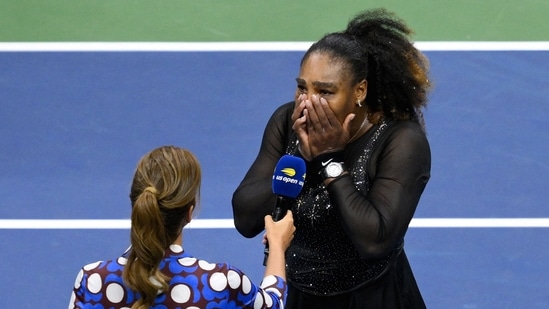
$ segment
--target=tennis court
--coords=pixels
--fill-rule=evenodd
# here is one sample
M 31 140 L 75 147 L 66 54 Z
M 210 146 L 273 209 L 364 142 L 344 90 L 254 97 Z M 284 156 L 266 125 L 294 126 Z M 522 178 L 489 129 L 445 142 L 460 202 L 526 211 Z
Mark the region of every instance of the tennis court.
M 261 238 L 245 239 L 232 228 L 230 197 L 258 151 L 264 124 L 277 106 L 292 99 L 299 61 L 307 45 L 318 33 L 287 33 L 282 25 L 275 35 L 270 28 L 248 33 L 244 24 L 238 31 L 234 15 L 229 16 L 226 30 L 216 18 L 208 32 L 204 21 L 194 20 L 190 10 L 185 14 L 196 23 L 195 37 L 182 38 L 180 32 L 153 40 L 166 27 L 181 22 L 171 11 L 183 5 L 172 1 L 165 2 L 175 7 L 150 10 L 152 5 L 142 1 L 139 9 L 130 7 L 125 26 L 135 26 L 149 8 L 152 20 L 142 21 L 151 28 L 139 37 L 138 30 L 122 32 L 119 27 L 90 29 L 94 15 L 110 22 L 123 8 L 100 0 L 94 10 L 82 1 L 78 5 L 62 2 L 68 10 L 59 11 L 60 4 L 31 2 L 37 6 L 28 12 L 42 17 L 43 31 L 20 27 L 14 33 L 0 32 L 0 158 L 4 163 L 0 171 L 0 244 L 2 248 L 0 308 L 66 308 L 78 269 L 87 262 L 116 257 L 128 246 L 129 186 L 135 164 L 144 153 L 160 145 L 173 144 L 191 149 L 204 167 L 200 216 L 185 231 L 184 249 L 210 261 L 230 261 L 258 282 L 263 275 Z M 510 32 L 508 41 L 497 30 L 508 6 L 503 5 L 484 31 L 472 41 L 465 40 L 469 25 L 463 29 L 451 18 L 452 30 L 437 32 L 421 22 L 417 11 L 406 11 L 421 39 L 417 44 L 429 56 L 434 87 L 426 113 L 427 131 L 433 154 L 432 177 L 424 193 L 406 239 L 407 252 L 428 308 L 549 308 L 549 288 L 546 239 L 549 235 L 549 176 L 549 98 L 549 40 L 547 28 L 535 28 L 545 34 Z M 333 21 L 328 32 L 341 27 L 355 10 L 358 2 L 340 11 L 339 22 Z M 293 16 L 285 1 L 268 7 L 278 17 Z M 217 7 L 210 3 L 210 18 L 237 12 L 234 7 Z M 539 20 L 537 10 L 517 6 L 517 13 L 531 13 L 533 26 L 543 25 Z M 236 4 L 255 14 L 265 14 L 267 7 L 247 6 L 241 1 Z M 321 1 L 317 9 L 322 16 L 329 3 Z M 411 5 L 389 2 L 387 6 L 405 9 Z M 4 8 L 22 8 L 4 1 Z M 79 25 L 80 30 L 68 29 L 70 24 Z M 204 11 L 191 3 L 186 8 Z M 168 16 L 163 24 L 161 12 Z M 307 8 L 296 4 L 292 9 Z

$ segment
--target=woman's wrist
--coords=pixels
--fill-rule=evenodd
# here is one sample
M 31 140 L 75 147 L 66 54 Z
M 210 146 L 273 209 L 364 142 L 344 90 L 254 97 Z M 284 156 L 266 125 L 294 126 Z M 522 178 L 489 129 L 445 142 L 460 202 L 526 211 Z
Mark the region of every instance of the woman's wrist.
M 285 250 L 280 249 L 282 247 L 274 248 L 269 247 L 269 255 L 267 259 L 266 267 L 265 272 L 265 276 L 271 275 L 275 275 L 284 279 L 286 279 L 285 258 Z
M 286 249 L 283 244 L 282 242 L 268 242 L 269 244 L 269 252 L 277 251 L 284 252 L 286 251 Z
M 344 154 L 343 150 L 337 150 L 333 151 L 324 153 L 318 155 L 311 161 L 311 165 L 313 170 L 310 172 L 317 174 L 321 174 L 323 177 L 323 179 L 330 178 L 325 172 L 328 167 L 331 169 L 338 167 L 333 164 L 339 165 L 345 171 L 344 162 Z
M 328 188 L 330 184 L 334 183 L 336 181 L 341 179 L 350 173 L 348 171 L 344 171 L 342 174 L 336 177 L 330 178 L 325 178 L 324 180 L 324 184 L 326 188 Z
M 307 161 L 312 161 L 312 158 L 303 151 L 302 146 L 300 143 L 298 143 L 297 148 L 300 158 L 301 157 Z

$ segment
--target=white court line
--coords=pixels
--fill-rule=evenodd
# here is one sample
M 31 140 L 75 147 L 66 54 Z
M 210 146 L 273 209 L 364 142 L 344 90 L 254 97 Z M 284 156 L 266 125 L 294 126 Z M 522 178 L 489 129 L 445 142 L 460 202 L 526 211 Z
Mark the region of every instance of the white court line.
M 217 51 L 305 51 L 313 42 L 189 42 L 185 43 L 157 42 L 0 42 L 0 52 L 114 52 L 118 51 L 155 52 L 189 52 L 196 51 L 200 52 Z M 410 227 L 419 228 L 438 228 L 495 227 L 522 227 L 526 228 L 549 227 L 549 218 L 418 218 L 412 220 Z M 421 50 L 430 51 L 544 51 L 549 50 L 549 42 L 544 41 L 510 42 L 455 42 L 416 42 L 416 46 Z M 127 229 L 131 226 L 129 220 L 0 220 L 0 229 Z M 188 228 L 235 228 L 232 219 L 196 219 L 189 224 Z
M 0 229 L 129 229 L 131 225 L 129 219 L 0 219 Z M 212 228 L 234 228 L 234 224 L 232 219 L 195 219 L 185 228 L 203 228 L 207 229 Z
M 313 42 L 0 42 L 0 52 L 209 52 L 252 51 L 305 51 Z M 549 51 L 549 41 L 513 41 L 509 42 L 497 41 L 421 41 L 414 44 L 421 50 L 428 51 L 541 51 Z
M 415 228 L 549 228 L 549 218 L 414 218 L 410 224 L 410 227 Z
M 129 219 L 0 219 L 0 229 L 129 229 L 131 225 Z M 221 228 L 234 228 L 234 224 L 232 219 L 194 219 L 186 228 L 202 229 Z
M 410 227 L 412 228 L 549 228 L 549 218 L 413 218 Z M 59 219 L 0 219 L 0 229 L 130 229 L 130 219 Z M 234 228 L 234 224 L 232 219 L 195 219 L 185 228 L 196 229 L 221 229 Z

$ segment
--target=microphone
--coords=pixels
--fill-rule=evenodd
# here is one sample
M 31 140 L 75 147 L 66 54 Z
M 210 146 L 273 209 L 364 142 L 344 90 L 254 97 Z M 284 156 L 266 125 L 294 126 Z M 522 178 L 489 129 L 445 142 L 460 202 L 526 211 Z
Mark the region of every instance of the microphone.
M 289 203 L 291 199 L 295 199 L 299 194 L 303 188 L 306 174 L 306 165 L 304 160 L 298 157 L 284 154 L 278 162 L 273 173 L 272 184 L 272 188 L 273 192 L 276 196 L 276 204 L 272 214 L 273 221 L 279 221 L 285 216 L 289 207 Z M 263 266 L 266 266 L 269 252 L 268 243 L 265 245 Z

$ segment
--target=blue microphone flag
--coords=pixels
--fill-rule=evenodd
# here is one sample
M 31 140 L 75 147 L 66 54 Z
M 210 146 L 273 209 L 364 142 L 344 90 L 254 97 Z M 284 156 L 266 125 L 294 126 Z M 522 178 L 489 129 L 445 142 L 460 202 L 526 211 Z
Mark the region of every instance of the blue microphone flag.
M 298 157 L 289 155 L 285 155 L 278 161 L 273 175 L 272 184 L 273 193 L 277 195 L 295 199 L 299 194 L 303 188 L 306 174 L 306 165 L 304 160 Z

